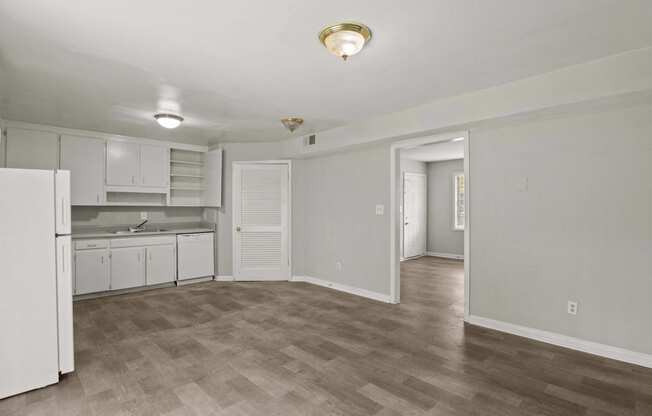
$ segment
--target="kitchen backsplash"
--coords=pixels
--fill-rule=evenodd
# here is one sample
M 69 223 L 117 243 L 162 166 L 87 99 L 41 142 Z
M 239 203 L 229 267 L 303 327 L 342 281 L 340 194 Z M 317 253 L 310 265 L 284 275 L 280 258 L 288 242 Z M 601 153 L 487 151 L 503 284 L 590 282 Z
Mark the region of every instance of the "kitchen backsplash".
M 73 206 L 71 213 L 72 227 L 91 226 L 110 226 L 132 224 L 136 224 L 142 221 L 140 216 L 141 212 L 147 212 L 150 223 L 158 224 L 163 223 L 198 223 L 203 221 L 202 214 L 204 208 L 188 207 L 85 207 Z

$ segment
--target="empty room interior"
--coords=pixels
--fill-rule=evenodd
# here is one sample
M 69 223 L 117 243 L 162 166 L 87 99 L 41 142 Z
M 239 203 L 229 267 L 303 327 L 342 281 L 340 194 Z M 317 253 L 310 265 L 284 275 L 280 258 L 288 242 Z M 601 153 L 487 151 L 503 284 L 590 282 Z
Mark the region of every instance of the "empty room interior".
M 0 2 L 0 283 L 0 416 L 208 415 L 475 416 L 652 416 L 652 1 L 578 0 L 414 1 L 400 4 L 387 0 L 239 2 L 4 0 Z

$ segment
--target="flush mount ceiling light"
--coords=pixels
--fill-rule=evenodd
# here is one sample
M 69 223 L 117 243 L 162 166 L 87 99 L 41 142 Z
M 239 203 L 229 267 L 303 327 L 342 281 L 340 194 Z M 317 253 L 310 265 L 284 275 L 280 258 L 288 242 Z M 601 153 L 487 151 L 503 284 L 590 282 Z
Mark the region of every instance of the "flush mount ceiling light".
M 319 38 L 322 44 L 333 54 L 345 60 L 349 57 L 358 53 L 370 40 L 372 35 L 370 29 L 364 24 L 347 22 L 348 23 L 341 23 L 329 26 L 320 31 Z
M 158 123 L 160 125 L 165 128 L 169 129 L 173 129 L 178 127 L 184 119 L 178 115 L 167 113 L 159 113 L 154 115 L 154 117 Z
M 293 132 L 302 125 L 304 121 L 302 118 L 296 117 L 287 117 L 281 119 L 281 122 L 285 128 L 286 128 L 291 132 Z

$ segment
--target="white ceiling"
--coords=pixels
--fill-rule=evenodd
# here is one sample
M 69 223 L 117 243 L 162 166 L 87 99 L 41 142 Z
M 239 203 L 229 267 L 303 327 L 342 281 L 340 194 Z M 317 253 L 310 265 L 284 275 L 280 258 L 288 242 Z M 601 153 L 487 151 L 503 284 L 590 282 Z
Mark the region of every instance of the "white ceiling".
M 449 141 L 419 146 L 408 149 L 401 150 L 400 155 L 401 159 L 408 159 L 426 162 L 431 162 L 451 160 L 464 158 L 464 140 L 460 141 Z
M 257 1 L 85 0 L 2 0 L 0 10 L 0 116 L 8 119 L 202 144 L 220 141 L 271 141 L 290 137 L 277 120 L 284 116 L 303 116 L 307 123 L 293 135 L 328 129 L 367 117 L 393 112 L 432 100 L 476 90 L 652 44 L 652 2 L 648 0 L 423 0 L 398 3 L 394 0 L 343 0 L 315 1 L 295 0 Z M 374 36 L 368 48 L 344 63 L 321 47 L 316 35 L 323 26 L 345 20 L 358 20 L 370 26 Z M 155 125 L 152 116 L 162 100 L 179 106 L 186 121 L 178 130 L 167 131 Z

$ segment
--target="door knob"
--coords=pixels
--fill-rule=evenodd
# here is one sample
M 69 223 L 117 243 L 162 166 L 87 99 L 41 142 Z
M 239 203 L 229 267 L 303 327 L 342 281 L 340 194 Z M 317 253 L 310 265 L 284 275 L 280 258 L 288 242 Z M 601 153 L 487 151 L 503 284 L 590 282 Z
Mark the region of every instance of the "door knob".
M 241 231 L 241 227 L 239 226 L 237 226 L 236 229 L 237 232 L 240 232 Z

